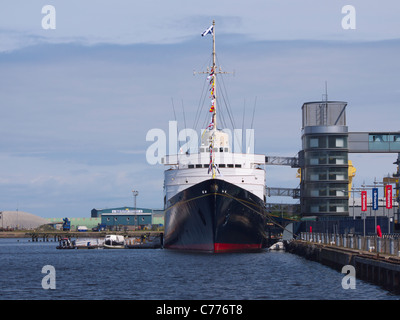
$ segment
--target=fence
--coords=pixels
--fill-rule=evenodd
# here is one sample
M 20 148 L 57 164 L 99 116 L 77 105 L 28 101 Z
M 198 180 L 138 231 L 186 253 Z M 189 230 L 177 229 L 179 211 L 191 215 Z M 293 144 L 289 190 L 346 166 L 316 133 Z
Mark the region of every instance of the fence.
M 400 256 L 400 237 L 397 235 L 383 235 L 383 237 L 371 236 L 352 235 L 324 233 L 315 233 L 303 232 L 299 235 L 302 240 L 317 243 L 358 250 L 379 253 Z

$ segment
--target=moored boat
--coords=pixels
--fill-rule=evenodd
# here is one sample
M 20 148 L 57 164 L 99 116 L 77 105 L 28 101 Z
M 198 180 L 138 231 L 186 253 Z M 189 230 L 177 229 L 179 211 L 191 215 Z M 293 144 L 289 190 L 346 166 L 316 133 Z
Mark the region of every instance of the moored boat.
M 209 111 L 211 115 L 211 122 L 202 134 L 199 152 L 192 154 L 187 153 L 166 156 L 161 162 L 168 167 L 164 172 L 164 201 L 165 217 L 164 248 L 169 249 L 212 252 L 246 252 L 263 250 L 265 236 L 265 201 L 266 197 L 265 178 L 265 172 L 262 167 L 265 163 L 265 156 L 251 153 L 239 153 L 231 151 L 228 134 L 217 127 L 217 75 L 223 73 L 216 65 L 215 44 L 215 22 L 202 35 L 212 34 L 213 40 L 213 63 L 207 79 L 211 100 Z
M 126 248 L 131 249 L 153 249 L 162 248 L 162 239 L 160 235 L 155 236 L 151 235 L 142 235 L 141 237 L 137 237 L 129 239 L 127 239 L 126 244 Z
M 73 241 L 69 238 L 61 238 L 59 241 L 59 245 L 55 248 L 58 249 L 76 249 L 75 242 L 76 241 Z
M 105 239 L 104 240 L 104 245 L 103 245 L 105 249 L 124 249 L 125 247 L 125 240 L 124 236 L 120 235 L 106 235 Z

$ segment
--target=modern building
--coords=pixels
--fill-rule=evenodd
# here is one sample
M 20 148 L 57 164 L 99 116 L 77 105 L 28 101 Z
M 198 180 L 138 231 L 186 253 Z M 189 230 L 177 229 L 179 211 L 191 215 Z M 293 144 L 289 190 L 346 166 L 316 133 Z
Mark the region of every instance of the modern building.
M 302 170 L 300 186 L 301 192 L 301 211 L 303 216 L 349 216 L 348 203 L 349 199 L 347 190 L 349 182 L 348 165 L 348 128 L 346 124 L 346 116 L 345 109 L 348 103 L 340 101 L 318 101 L 304 103 L 302 107 L 302 150 L 299 154 L 302 166 Z
M 395 184 L 396 196 L 393 200 L 400 202 L 399 192 L 400 188 L 399 182 L 400 170 L 400 132 L 349 132 L 346 122 L 346 113 L 347 101 L 327 101 L 305 102 L 302 107 L 302 149 L 299 153 L 297 161 L 301 170 L 300 183 L 300 204 L 302 216 L 330 217 L 336 217 L 357 215 L 357 204 L 353 205 L 354 193 L 360 194 L 360 188 L 353 189 L 352 180 L 356 171 L 349 159 L 349 153 L 397 153 L 397 172 L 390 180 L 380 182 L 380 187 L 390 184 Z M 366 186 L 362 188 L 371 197 L 371 186 Z M 385 216 L 384 209 L 372 213 Z M 397 205 L 396 217 L 398 221 L 399 211 Z

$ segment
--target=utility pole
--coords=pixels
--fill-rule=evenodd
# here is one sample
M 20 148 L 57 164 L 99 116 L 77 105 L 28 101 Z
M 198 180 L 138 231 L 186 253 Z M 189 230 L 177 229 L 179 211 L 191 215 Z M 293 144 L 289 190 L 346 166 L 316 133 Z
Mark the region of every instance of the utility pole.
M 136 227 L 136 222 L 138 223 L 137 215 L 136 200 L 137 195 L 138 197 L 139 192 L 136 190 L 132 190 L 133 195 L 134 199 L 134 205 L 135 221 L 136 219 L 135 225 Z

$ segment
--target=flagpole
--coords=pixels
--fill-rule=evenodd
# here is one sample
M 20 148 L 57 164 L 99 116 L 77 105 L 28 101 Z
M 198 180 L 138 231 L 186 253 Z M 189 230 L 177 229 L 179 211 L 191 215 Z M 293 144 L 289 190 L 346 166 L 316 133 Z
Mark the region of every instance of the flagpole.
M 213 69 L 212 69 L 214 73 L 214 93 L 215 97 L 214 101 L 213 120 L 214 125 L 213 129 L 215 132 L 217 127 L 216 116 L 216 104 L 217 106 L 216 97 L 216 60 L 215 41 L 215 20 L 213 20 L 213 30 L 212 34 L 213 38 Z

